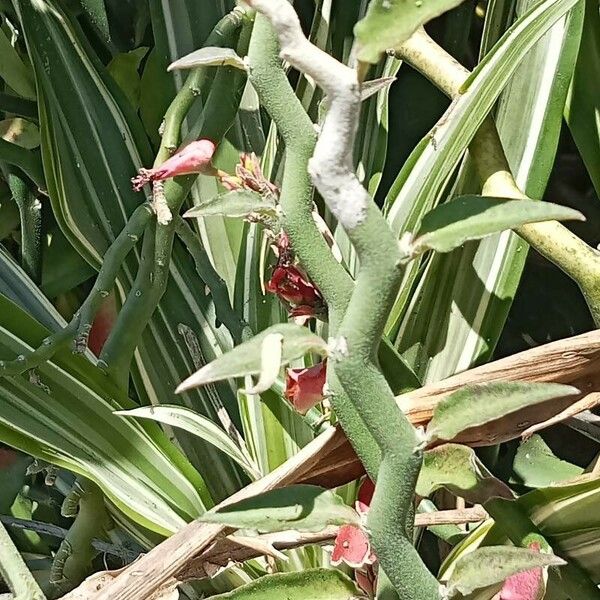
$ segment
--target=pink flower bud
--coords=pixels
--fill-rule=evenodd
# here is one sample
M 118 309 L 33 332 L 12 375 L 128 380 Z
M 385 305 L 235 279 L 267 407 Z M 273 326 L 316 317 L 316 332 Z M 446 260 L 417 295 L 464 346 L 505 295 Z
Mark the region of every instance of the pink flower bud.
M 168 159 L 158 167 L 151 169 L 140 169 L 137 176 L 131 179 L 134 191 L 140 191 L 144 185 L 154 181 L 159 181 L 178 176 L 184 175 L 201 173 L 206 174 L 215 174 L 216 171 L 212 165 L 212 159 L 216 150 L 216 145 L 211 141 L 206 139 L 202 139 L 190 143 Z
M 295 369 L 287 369 L 286 389 L 285 392 L 286 397 L 299 413 L 304 414 L 311 408 L 323 400 L 324 395 L 323 390 L 326 379 L 326 360 L 309 368 Z

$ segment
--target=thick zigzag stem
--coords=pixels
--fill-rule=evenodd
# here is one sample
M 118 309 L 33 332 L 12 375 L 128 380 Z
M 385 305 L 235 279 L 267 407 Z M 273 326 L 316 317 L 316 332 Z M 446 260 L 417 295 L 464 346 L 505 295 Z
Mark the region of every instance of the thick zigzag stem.
M 393 395 L 382 373 L 375 365 L 376 354 L 389 310 L 400 284 L 402 255 L 392 233 L 380 212 L 353 172 L 351 158 L 360 105 L 360 85 L 356 72 L 311 44 L 304 36 L 296 13 L 287 0 L 251 0 L 250 4 L 269 19 L 278 36 L 281 47 L 281 56 L 295 67 L 311 76 L 327 93 L 330 105 L 309 169 L 312 179 L 332 212 L 346 231 L 359 257 L 360 267 L 355 286 L 332 345 L 331 358 L 341 385 L 381 452 L 382 460 L 377 476 L 377 486 L 368 522 L 376 552 L 387 575 L 403 598 L 430 600 L 440 597 L 438 583 L 425 567 L 407 534 L 406 527 L 413 503 L 415 481 L 420 468 L 421 458 L 414 430 L 395 403 Z M 352 439 L 351 431 L 346 433 L 357 448 L 364 440 Z

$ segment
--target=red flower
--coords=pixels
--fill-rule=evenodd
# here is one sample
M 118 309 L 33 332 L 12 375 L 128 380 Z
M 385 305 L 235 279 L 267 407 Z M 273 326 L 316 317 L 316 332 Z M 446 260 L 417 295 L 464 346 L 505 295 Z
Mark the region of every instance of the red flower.
M 364 529 L 355 525 L 344 525 L 339 530 L 335 540 L 334 547 L 331 557 L 331 564 L 336 566 L 344 562 L 349 566 L 355 568 L 360 568 L 367 564 L 371 564 L 373 556 L 368 535 Z
M 168 159 L 158 167 L 151 169 L 140 169 L 136 177 L 132 178 L 132 182 L 134 191 L 140 191 L 144 185 L 154 181 L 159 181 L 178 176 L 197 173 L 212 174 L 217 174 L 211 162 L 217 146 L 211 141 L 206 139 L 202 139 L 190 143 Z
M 309 368 L 293 369 L 287 369 L 286 388 L 285 393 L 286 397 L 299 413 L 304 414 L 311 408 L 323 400 L 324 395 L 323 390 L 326 378 L 326 360 Z
M 541 600 L 545 594 L 545 586 L 543 568 L 535 568 L 513 575 L 506 580 L 498 596 L 498 600 Z M 539 543 L 535 542 L 529 545 L 529 549 L 539 553 L 541 549 Z
M 368 534 L 364 527 L 352 524 L 343 526 L 339 530 L 334 543 L 334 548 L 331 558 L 331 562 L 334 566 L 343 562 L 356 569 L 361 569 L 361 578 L 356 577 L 359 585 L 365 584 L 364 590 L 368 592 L 375 582 L 375 574 L 371 566 L 375 563 L 377 559 L 371 548 Z M 356 505 L 357 512 L 364 518 L 368 511 L 374 490 L 374 485 L 370 479 L 366 478 L 359 489 Z
M 303 272 L 297 267 L 291 264 L 284 265 L 276 266 L 269 281 L 266 286 L 267 291 L 274 293 L 283 301 L 291 306 L 291 311 L 294 316 L 315 316 L 323 312 L 324 303 L 321 295 L 319 291 Z

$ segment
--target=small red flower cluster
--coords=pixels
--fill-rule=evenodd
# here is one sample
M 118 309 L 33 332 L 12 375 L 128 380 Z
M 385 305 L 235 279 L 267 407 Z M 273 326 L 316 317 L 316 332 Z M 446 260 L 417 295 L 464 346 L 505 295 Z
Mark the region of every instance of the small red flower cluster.
M 325 311 L 325 304 L 321 293 L 308 276 L 294 261 L 293 253 L 290 248 L 288 237 L 284 232 L 278 236 L 275 246 L 278 253 L 278 261 L 273 271 L 271 278 L 266 285 L 267 291 L 276 294 L 289 308 L 290 315 L 294 317 L 304 317 L 309 318 L 323 315 Z

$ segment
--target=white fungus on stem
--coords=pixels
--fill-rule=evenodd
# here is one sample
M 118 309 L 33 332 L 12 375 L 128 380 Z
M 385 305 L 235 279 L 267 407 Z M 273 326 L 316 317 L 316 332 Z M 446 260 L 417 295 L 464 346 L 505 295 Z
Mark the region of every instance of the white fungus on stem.
M 295 10 L 287 0 L 248 0 L 249 4 L 265 15 L 270 21 L 278 36 L 281 48 L 281 57 L 293 66 L 313 78 L 328 96 L 329 108 L 312 158 L 309 163 L 309 172 L 315 185 L 325 200 L 329 208 L 344 228 L 350 232 L 365 220 L 370 197 L 357 178 L 352 165 L 352 152 L 357 127 L 361 101 L 360 85 L 356 71 L 340 62 L 314 45 L 304 36 Z

